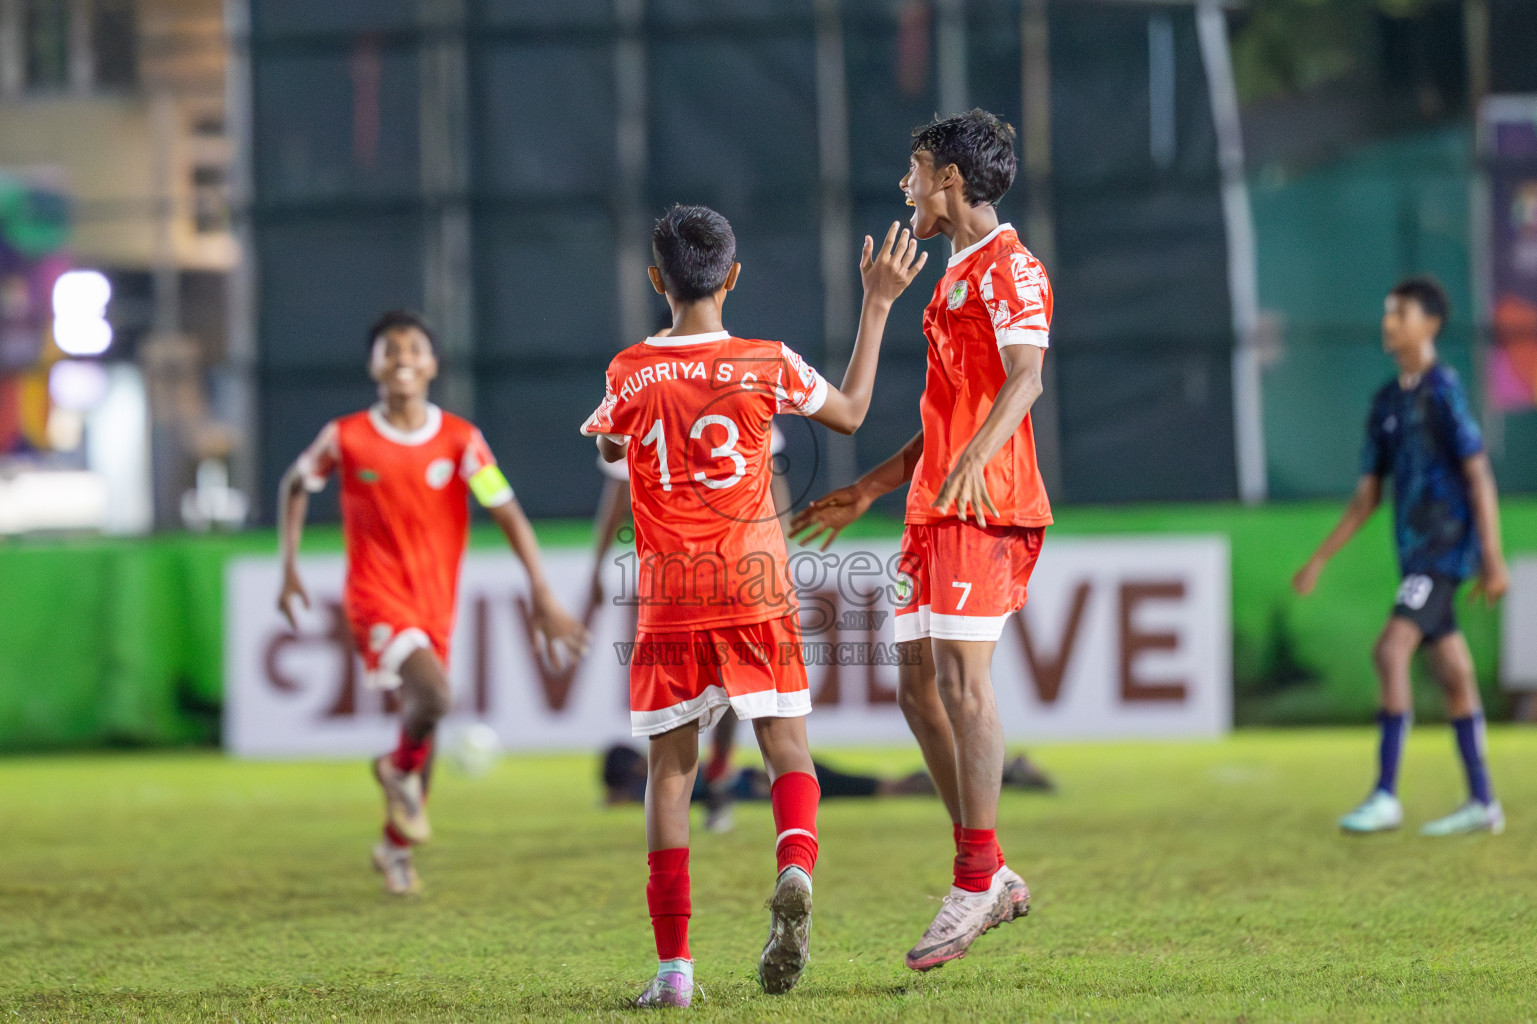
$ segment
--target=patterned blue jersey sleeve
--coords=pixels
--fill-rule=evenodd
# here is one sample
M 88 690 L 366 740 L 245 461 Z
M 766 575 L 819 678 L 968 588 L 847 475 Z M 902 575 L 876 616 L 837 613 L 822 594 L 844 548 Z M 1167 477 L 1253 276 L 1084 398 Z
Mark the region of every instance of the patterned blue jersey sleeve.
M 1386 436 L 1384 403 L 1380 392 L 1374 399 L 1367 419 L 1365 436 L 1360 459 L 1360 475 L 1384 477 L 1390 474 L 1392 466 L 1392 459 Z
M 1436 412 L 1436 428 L 1441 440 L 1458 460 L 1464 460 L 1484 452 L 1484 444 L 1480 428 L 1473 415 L 1465 393 L 1457 377 L 1447 372 L 1440 380 L 1433 393 L 1433 399 Z

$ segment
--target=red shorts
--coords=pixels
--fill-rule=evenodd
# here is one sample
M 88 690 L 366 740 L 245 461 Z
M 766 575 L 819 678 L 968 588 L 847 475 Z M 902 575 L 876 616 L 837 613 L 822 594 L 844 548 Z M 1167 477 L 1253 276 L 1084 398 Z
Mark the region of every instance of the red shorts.
M 896 641 L 903 642 L 929 637 L 956 640 L 997 641 L 1007 618 L 1026 604 L 1028 584 L 1041 550 L 1044 534 L 1043 527 L 988 526 L 984 528 L 957 519 L 936 523 L 907 525 L 903 532 L 899 591 L 907 591 L 894 616 Z
M 421 649 L 433 651 L 446 670 L 448 663 L 448 630 L 423 625 L 424 617 L 417 611 L 386 602 L 361 600 L 353 594 L 344 597 L 344 609 L 357 651 L 364 663 L 366 686 L 390 691 L 401 685 L 400 667 L 414 651 Z
M 729 707 L 742 719 L 803 716 L 811 711 L 810 692 L 799 635 L 793 615 L 754 623 L 675 632 L 639 632 L 630 662 L 632 735 L 654 736 L 696 720 L 702 730 L 714 725 Z

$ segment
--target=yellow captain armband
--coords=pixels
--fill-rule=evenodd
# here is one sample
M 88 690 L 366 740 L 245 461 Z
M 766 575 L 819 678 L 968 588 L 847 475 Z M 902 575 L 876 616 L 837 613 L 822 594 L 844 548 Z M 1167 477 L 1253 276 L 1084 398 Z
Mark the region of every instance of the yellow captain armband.
M 513 498 L 513 489 L 497 465 L 487 465 L 479 470 L 470 477 L 468 484 L 477 501 L 484 507 L 491 508 L 505 504 Z

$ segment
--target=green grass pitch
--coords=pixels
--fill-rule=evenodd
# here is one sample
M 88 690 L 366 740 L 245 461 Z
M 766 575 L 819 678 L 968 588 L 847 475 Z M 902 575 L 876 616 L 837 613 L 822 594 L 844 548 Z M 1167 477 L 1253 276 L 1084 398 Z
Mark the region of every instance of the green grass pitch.
M 1505 836 L 1422 840 L 1411 827 L 1459 803 L 1463 789 L 1448 730 L 1425 727 L 1411 737 L 1403 779 L 1408 821 L 1403 832 L 1363 839 L 1341 837 L 1333 823 L 1369 785 L 1373 738 L 1364 730 L 1246 733 L 1218 742 L 1045 746 L 1032 751 L 1060 782 L 1057 796 L 1005 795 L 1001 841 L 1036 893 L 1032 915 L 984 936 L 966 959 L 922 976 L 904 970 L 901 956 L 926 926 L 948 884 L 949 828 L 937 801 L 917 798 L 824 803 L 811 965 L 799 989 L 781 999 L 761 996 L 753 980 L 773 871 L 768 807 L 742 807 L 731 835 L 695 834 L 693 949 L 706 999 L 687 1012 L 704 1021 L 1518 1021 L 1537 1013 L 1537 735 L 1510 727 L 1491 735 L 1492 772 L 1511 819 Z M 654 967 L 644 900 L 645 864 L 640 810 L 599 807 L 593 757 L 508 757 L 481 780 L 441 772 L 433 807 L 437 840 L 418 854 L 425 895 L 387 898 L 366 861 L 380 811 L 363 763 L 248 764 L 201 752 L 29 758 L 0 761 L 0 1020 L 37 1022 L 622 1020 L 642 1014 L 624 1007 Z M 833 763 L 895 771 L 916 767 L 915 751 L 840 751 Z

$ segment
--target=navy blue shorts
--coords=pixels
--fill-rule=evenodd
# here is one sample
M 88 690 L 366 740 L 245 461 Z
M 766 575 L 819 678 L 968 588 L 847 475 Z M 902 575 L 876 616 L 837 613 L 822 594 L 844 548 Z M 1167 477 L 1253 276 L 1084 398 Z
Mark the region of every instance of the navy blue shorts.
M 1415 624 L 1423 634 L 1423 643 L 1432 643 L 1457 632 L 1459 628 L 1455 614 L 1455 597 L 1462 581 L 1450 576 L 1435 574 L 1410 574 L 1403 579 L 1396 595 L 1392 616 L 1405 619 Z

